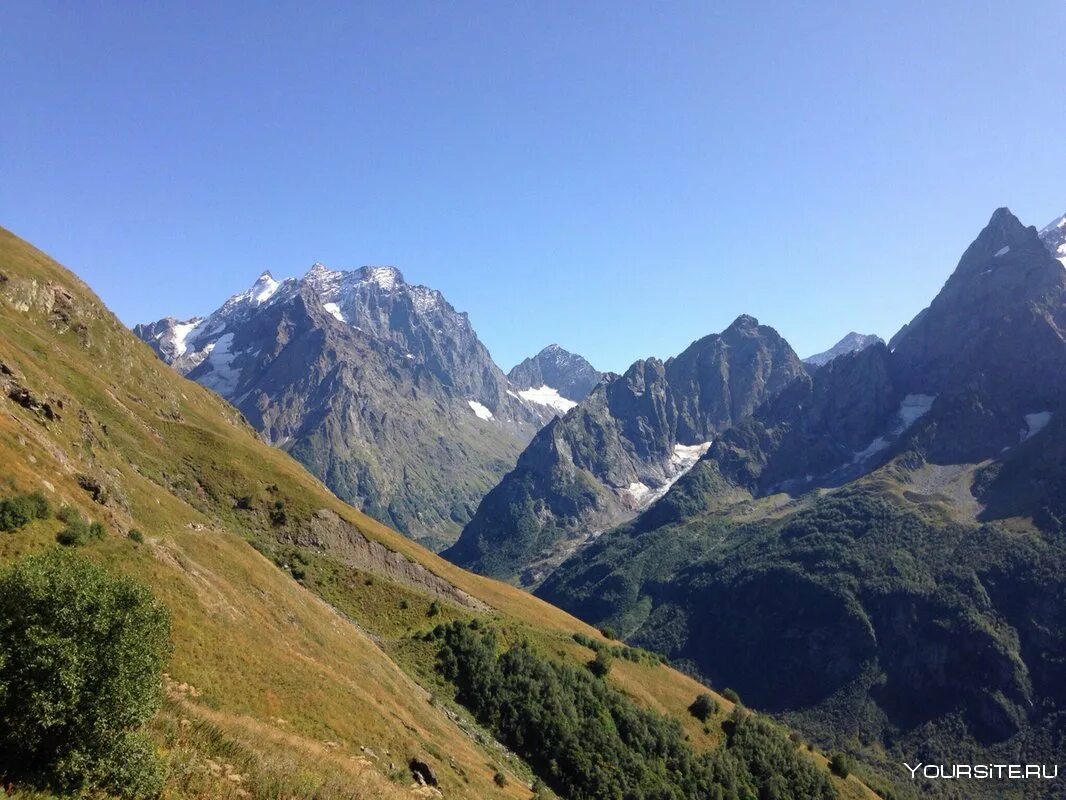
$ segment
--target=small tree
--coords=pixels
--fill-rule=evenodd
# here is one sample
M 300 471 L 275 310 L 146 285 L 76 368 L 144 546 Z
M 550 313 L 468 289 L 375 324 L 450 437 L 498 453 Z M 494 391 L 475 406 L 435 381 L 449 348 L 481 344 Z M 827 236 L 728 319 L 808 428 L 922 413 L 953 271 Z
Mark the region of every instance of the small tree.
M 600 649 L 596 654 L 595 658 L 588 662 L 588 667 L 592 674 L 598 677 L 604 677 L 608 675 L 612 666 L 613 658 L 609 651 L 605 649 Z
M 169 616 L 145 588 L 126 579 L 115 578 L 87 560 L 67 552 L 54 550 L 22 559 L 0 575 L 0 774 L 72 792 L 94 788 L 133 798 L 157 795 L 162 785 L 162 771 L 151 744 L 139 730 L 159 707 L 161 675 L 169 654 Z
M 720 693 L 724 698 L 735 704 L 741 704 L 741 699 L 738 693 L 734 690 L 730 688 L 726 688 Z
M 842 779 L 846 779 L 849 775 L 852 767 L 850 758 L 846 754 L 838 752 L 833 755 L 829 765 L 831 771 Z
M 14 531 L 26 525 L 31 520 L 32 516 L 28 507 L 20 497 L 0 500 L 0 530 L 7 531 Z
M 702 722 L 706 722 L 718 709 L 717 703 L 711 695 L 707 693 L 700 693 L 696 698 L 689 708 L 690 713 Z

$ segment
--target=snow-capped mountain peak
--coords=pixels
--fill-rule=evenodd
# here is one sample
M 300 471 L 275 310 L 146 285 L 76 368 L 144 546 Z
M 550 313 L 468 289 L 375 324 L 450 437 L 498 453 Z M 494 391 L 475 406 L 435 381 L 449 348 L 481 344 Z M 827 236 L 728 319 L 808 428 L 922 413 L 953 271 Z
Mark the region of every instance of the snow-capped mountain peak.
M 870 346 L 884 342 L 879 336 L 872 334 L 862 334 L 852 331 L 828 350 L 808 357 L 803 360 L 806 365 L 818 367 L 823 366 L 836 358 L 845 354 L 862 350 Z
M 275 280 L 269 271 L 264 271 L 259 277 L 250 290 L 250 300 L 255 305 L 260 305 L 264 303 L 274 296 L 281 284 Z

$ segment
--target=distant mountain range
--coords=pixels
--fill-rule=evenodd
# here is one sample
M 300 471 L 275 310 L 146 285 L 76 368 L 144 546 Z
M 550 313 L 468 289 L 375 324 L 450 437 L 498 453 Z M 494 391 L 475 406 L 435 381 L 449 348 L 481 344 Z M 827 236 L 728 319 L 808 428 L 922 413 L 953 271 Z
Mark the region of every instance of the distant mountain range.
M 316 263 L 302 278 L 279 281 L 265 271 L 247 291 L 234 295 L 209 316 L 181 321 L 170 317 L 134 328 L 134 332 L 179 372 L 221 394 L 239 409 L 267 441 L 289 451 L 340 496 L 373 516 L 434 547 L 446 546 L 469 519 L 481 498 L 510 466 L 523 446 L 562 407 L 541 399 L 552 387 L 513 386 L 493 361 L 464 313 L 457 312 L 436 289 L 407 283 L 394 267 L 370 267 L 340 272 Z M 536 359 L 571 397 L 597 373 L 586 362 L 559 349 Z

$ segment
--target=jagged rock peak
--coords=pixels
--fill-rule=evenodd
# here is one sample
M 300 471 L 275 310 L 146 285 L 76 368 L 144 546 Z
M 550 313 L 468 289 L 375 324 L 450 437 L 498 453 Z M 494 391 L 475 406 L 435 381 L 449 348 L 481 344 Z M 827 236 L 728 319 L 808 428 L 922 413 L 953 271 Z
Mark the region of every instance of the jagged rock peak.
M 737 317 L 723 333 L 724 334 L 734 331 L 756 330 L 760 325 L 759 320 L 749 314 L 742 314 Z
M 511 369 L 507 376 L 521 397 L 531 402 L 550 405 L 561 410 L 585 398 L 592 389 L 602 378 L 602 373 L 596 369 L 582 356 L 572 353 L 554 342 L 544 348 L 533 357 L 527 358 Z M 555 395 L 571 402 L 560 404 Z

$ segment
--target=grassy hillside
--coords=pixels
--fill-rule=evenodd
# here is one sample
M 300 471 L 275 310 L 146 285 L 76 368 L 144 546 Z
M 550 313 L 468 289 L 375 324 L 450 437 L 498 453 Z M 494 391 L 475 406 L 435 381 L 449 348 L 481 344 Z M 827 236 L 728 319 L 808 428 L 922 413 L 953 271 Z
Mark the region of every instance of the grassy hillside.
M 567 614 L 512 587 L 464 572 L 336 499 L 289 456 L 262 443 L 234 409 L 209 391 L 179 377 L 128 332 L 77 277 L 10 233 L 0 230 L 0 496 L 41 489 L 55 506 L 69 504 L 107 528 L 107 535 L 79 549 L 92 559 L 147 584 L 172 613 L 174 650 L 167 674 L 167 699 L 150 732 L 169 766 L 169 797 L 530 797 L 531 772 L 525 763 L 499 745 L 455 699 L 455 692 L 433 668 L 433 652 L 420 635 L 445 621 L 478 619 L 511 642 L 527 641 L 549 658 L 577 667 L 589 660 L 589 650 L 572 639 L 575 632 L 604 642 L 602 635 Z M 685 710 L 704 687 L 664 665 L 618 658 L 606 679 L 641 708 L 675 718 L 695 751 L 719 748 L 731 703 L 716 695 L 719 710 L 705 727 Z M 42 518 L 0 538 L 0 564 L 53 546 L 62 522 Z M 408 766 L 413 757 L 430 764 L 440 787 L 418 786 Z M 873 797 L 854 777 L 832 782 L 842 797 Z M 825 765 L 817 754 L 797 749 L 797 757 Z

